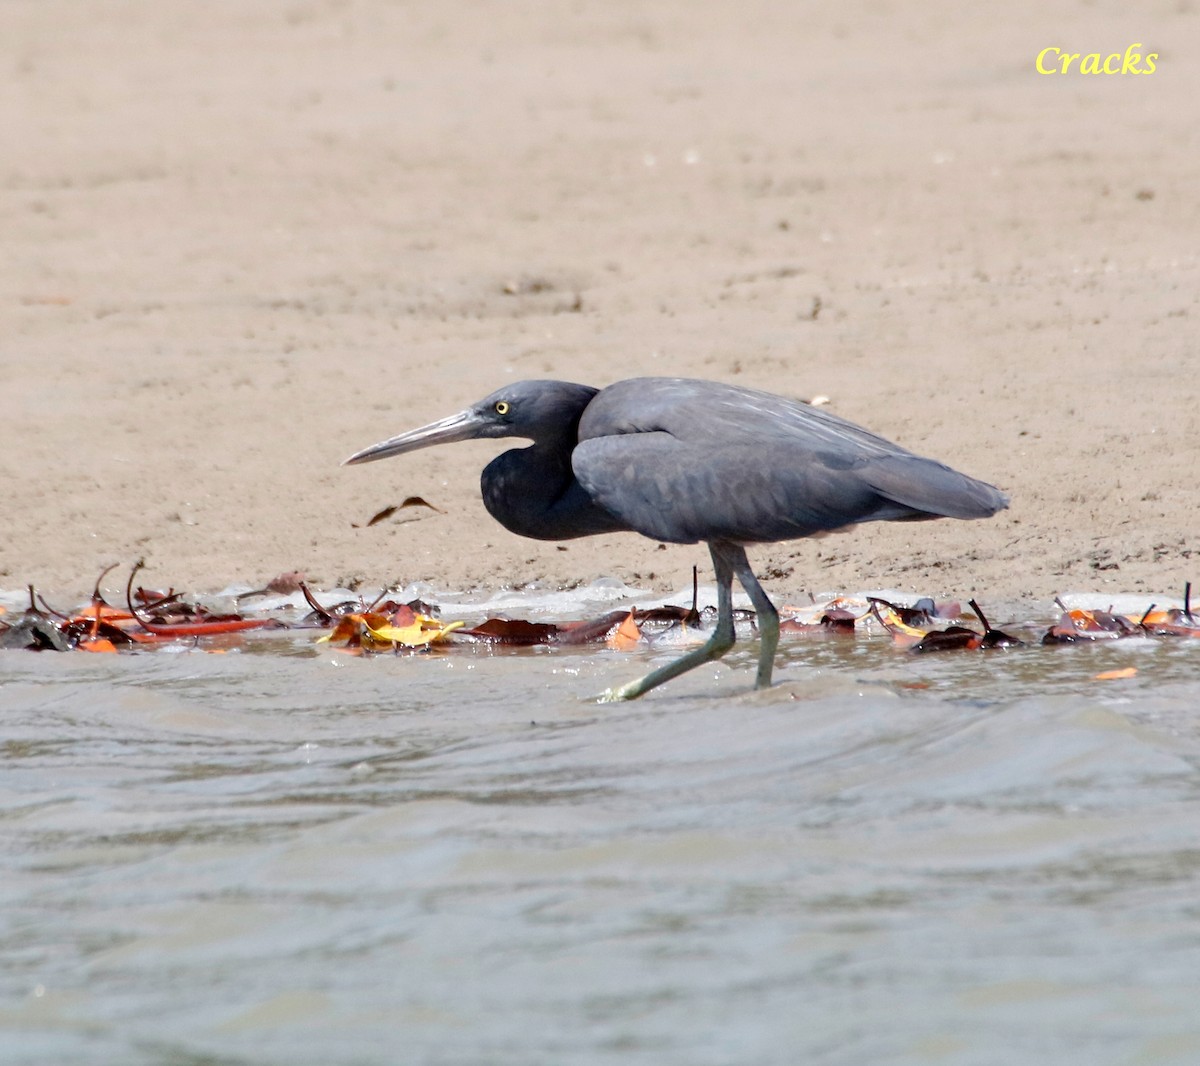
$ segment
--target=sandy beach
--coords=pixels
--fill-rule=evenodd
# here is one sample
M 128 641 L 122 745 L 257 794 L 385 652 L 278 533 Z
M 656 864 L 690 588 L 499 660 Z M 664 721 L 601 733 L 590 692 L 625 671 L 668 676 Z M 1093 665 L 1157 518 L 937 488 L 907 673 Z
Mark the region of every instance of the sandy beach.
M 0 223 L 0 590 L 36 586 L 61 599 L 84 597 L 102 567 L 147 558 L 146 582 L 203 592 L 299 569 L 320 587 L 425 580 L 444 590 L 618 578 L 650 589 L 677 589 L 709 561 L 704 547 L 664 547 L 630 534 L 552 545 L 511 536 L 483 511 L 477 476 L 498 445 L 467 443 L 353 469 L 338 464 L 359 447 L 462 408 L 509 380 L 555 376 L 600 385 L 639 374 L 708 377 L 829 402 L 835 412 L 1006 489 L 1013 506 L 990 522 L 871 526 L 842 537 L 761 547 L 751 557 L 780 603 L 817 591 L 886 586 L 930 594 L 1046 603 L 1069 590 L 1175 594 L 1200 573 L 1196 534 L 1200 448 L 1198 14 L 1181 4 L 1135 14 L 1110 5 L 1020 3 L 991 11 L 947 3 L 901 6 L 749 3 L 403 5 L 335 0 L 262 5 L 13 0 L 0 13 L 5 92 L 0 95 Z M 1157 54 L 1154 73 L 1038 74 L 1042 50 L 1122 55 Z M 417 495 L 440 509 L 408 508 L 369 528 L 373 513 Z

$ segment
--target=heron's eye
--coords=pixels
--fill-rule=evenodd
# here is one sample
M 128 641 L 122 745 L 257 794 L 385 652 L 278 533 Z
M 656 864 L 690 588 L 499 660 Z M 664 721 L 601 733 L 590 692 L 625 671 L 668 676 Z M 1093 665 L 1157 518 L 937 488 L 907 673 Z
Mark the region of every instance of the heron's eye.
M 508 414 L 510 410 L 510 405 L 507 401 L 499 400 L 494 405 L 494 409 L 497 414 L 501 416 L 504 416 Z

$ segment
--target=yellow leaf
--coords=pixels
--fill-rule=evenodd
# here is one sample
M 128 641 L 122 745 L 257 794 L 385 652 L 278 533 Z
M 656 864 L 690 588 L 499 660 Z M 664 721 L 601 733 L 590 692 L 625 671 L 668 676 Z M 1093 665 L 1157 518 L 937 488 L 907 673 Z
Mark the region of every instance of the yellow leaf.
M 415 615 L 412 624 L 398 627 L 390 624 L 385 615 L 378 613 L 344 615 L 331 632 L 319 638 L 318 642 L 346 643 L 350 647 L 364 647 L 370 650 L 378 650 L 395 646 L 416 647 L 442 640 L 449 634 L 464 625 L 461 620 L 445 624 L 423 615 Z
M 464 625 L 461 620 L 444 625 L 437 620 L 418 614 L 413 623 L 407 626 L 399 627 L 384 623 L 376 626 L 368 625 L 368 631 L 374 640 L 381 643 L 399 644 L 408 647 L 422 646 L 437 641 L 443 640 L 448 634 Z
M 887 629 L 895 635 L 902 634 L 920 639 L 926 635 L 926 631 L 911 626 L 902 621 L 899 615 L 889 607 L 882 603 L 876 602 L 876 606 L 881 620 Z

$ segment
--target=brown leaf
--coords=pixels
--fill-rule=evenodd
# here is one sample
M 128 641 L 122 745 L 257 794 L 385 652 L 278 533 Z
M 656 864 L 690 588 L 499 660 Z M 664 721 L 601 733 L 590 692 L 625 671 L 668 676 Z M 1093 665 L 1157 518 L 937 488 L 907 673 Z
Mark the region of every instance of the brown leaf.
M 491 618 L 471 629 L 459 630 L 457 635 L 471 638 L 483 642 L 525 646 L 532 645 L 554 643 L 557 638 L 558 627 L 545 623 L 538 623 L 517 619 Z
M 398 507 L 405 508 L 415 506 L 422 506 L 431 509 L 438 513 L 445 514 L 446 512 L 419 496 L 408 496 Z
M 852 612 L 838 608 L 825 611 L 821 616 L 818 624 L 825 629 L 846 633 L 853 633 L 857 618 Z
M 615 610 L 597 618 L 563 624 L 558 627 L 558 643 L 577 645 L 604 641 L 612 630 L 626 617 L 628 612 L 621 610 Z
M 300 590 L 301 585 L 305 580 L 305 573 L 300 571 L 292 571 L 279 574 L 267 584 L 266 589 L 270 592 L 280 595 L 290 595 Z
M 372 526 L 391 517 L 399 510 L 412 507 L 424 507 L 441 514 L 446 514 L 444 510 L 430 503 L 422 497 L 416 496 L 408 496 L 398 505 L 390 505 L 382 509 L 375 514 L 365 523 L 366 527 Z M 352 528 L 359 528 L 358 524 L 352 523 Z
M 980 647 L 983 641 L 983 635 L 971 629 L 959 626 L 950 626 L 945 630 L 928 632 L 911 650 L 916 653 L 925 653 L 964 649 L 973 650 Z
M 378 512 L 369 519 L 365 526 L 370 527 L 386 519 L 396 512 L 398 508 L 394 505 L 389 505 Z

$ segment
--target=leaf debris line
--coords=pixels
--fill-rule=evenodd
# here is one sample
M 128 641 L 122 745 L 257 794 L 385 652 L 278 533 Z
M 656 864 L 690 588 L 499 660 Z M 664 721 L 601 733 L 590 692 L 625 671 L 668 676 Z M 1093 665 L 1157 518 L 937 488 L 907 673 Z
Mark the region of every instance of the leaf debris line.
M 281 575 L 261 590 L 231 598 L 238 610 L 221 611 L 174 589 L 150 589 L 134 584 L 145 563 L 134 564 L 125 585 L 124 606 L 108 603 L 100 588 L 112 565 L 99 575 L 89 602 L 68 613 L 53 608 L 29 585 L 29 606 L 17 615 L 0 610 L 0 649 L 113 654 L 150 651 L 167 646 L 220 654 L 242 646 L 253 631 L 308 634 L 315 651 L 321 645 L 352 655 L 447 652 L 466 647 L 603 646 L 627 652 L 651 646 L 663 640 L 700 642 L 715 618 L 715 609 L 700 610 L 694 583 L 692 605 L 622 608 L 594 617 L 552 623 L 519 618 L 491 617 L 471 627 L 461 620 L 442 622 L 439 607 L 420 600 L 398 602 L 386 587 L 371 602 L 362 597 L 325 605 L 297 571 Z M 1191 611 L 1191 582 L 1185 586 L 1182 608 L 1160 609 L 1153 602 L 1140 612 L 1070 608 L 1056 598 L 1059 616 L 1042 632 L 1022 623 L 1023 638 L 992 626 L 976 599 L 968 601 L 969 615 L 955 602 L 937 603 L 925 596 L 906 606 L 875 597 L 841 598 L 781 610 L 781 633 L 796 638 L 851 639 L 878 631 L 891 635 L 893 647 L 911 654 L 984 651 L 1099 642 L 1131 638 L 1200 638 L 1200 618 Z M 291 603 L 252 611 L 241 608 L 241 601 L 270 591 L 302 593 L 303 608 Z M 753 611 L 734 612 L 741 624 L 753 624 Z M 1097 678 L 1105 680 L 1133 676 L 1127 672 L 1112 672 Z

